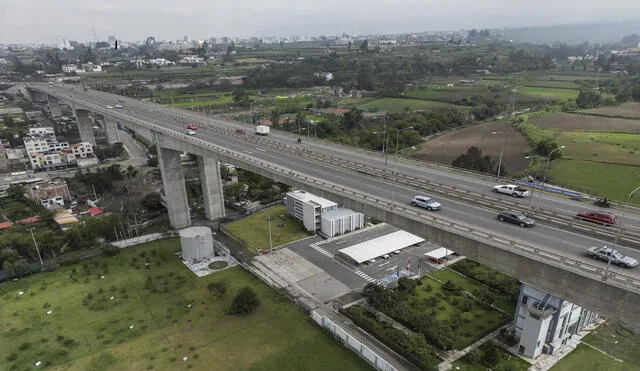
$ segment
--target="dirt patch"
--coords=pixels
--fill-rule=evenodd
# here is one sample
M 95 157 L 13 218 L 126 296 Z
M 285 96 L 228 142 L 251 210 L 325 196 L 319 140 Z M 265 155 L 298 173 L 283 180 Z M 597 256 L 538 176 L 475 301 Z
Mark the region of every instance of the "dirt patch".
M 533 117 L 527 121 L 541 128 L 549 129 L 595 131 L 612 132 L 625 132 L 640 133 L 640 120 L 634 120 L 584 115 L 563 113 Z M 618 107 L 611 107 L 612 110 Z
M 487 154 L 498 162 L 501 148 L 501 134 L 492 134 L 492 132 L 505 132 L 503 162 L 508 174 L 515 174 L 527 168 L 529 161 L 524 156 L 532 149 L 526 138 L 512 126 L 500 123 L 488 123 L 476 125 L 438 136 L 422 144 L 418 153 L 414 156 L 428 161 L 449 165 L 461 154 L 466 152 L 469 147 L 476 146 L 482 150 L 483 154 Z
M 640 118 L 640 103 L 636 102 L 629 102 L 616 107 L 603 107 L 594 109 L 590 109 L 582 111 L 582 112 L 586 113 L 604 115 L 608 115 L 624 117 L 635 118 Z

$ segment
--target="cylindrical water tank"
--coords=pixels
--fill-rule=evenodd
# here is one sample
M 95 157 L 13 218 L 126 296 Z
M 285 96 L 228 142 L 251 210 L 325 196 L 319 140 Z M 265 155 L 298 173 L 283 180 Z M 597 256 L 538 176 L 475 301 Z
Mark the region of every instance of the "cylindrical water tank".
M 213 257 L 214 253 L 213 246 L 212 233 L 210 227 L 199 226 L 195 227 L 191 227 L 180 230 L 179 233 L 182 250 L 182 259 L 190 261 Z

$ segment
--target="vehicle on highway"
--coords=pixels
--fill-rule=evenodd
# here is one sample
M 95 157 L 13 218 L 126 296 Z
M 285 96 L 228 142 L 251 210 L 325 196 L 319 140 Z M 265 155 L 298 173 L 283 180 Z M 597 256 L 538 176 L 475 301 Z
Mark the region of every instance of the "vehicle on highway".
M 616 215 L 607 212 L 591 211 L 587 211 L 583 212 L 579 212 L 576 216 L 576 218 L 586 221 L 588 221 L 603 225 L 612 225 L 616 223 Z
M 197 130 L 198 128 L 198 126 L 194 124 L 189 124 L 188 126 L 187 124 L 187 129 L 190 130 Z
M 114 107 L 110 105 L 107 105 L 106 108 L 111 109 L 115 108 Z
M 194 135 L 197 133 L 193 130 L 187 130 L 187 134 L 190 135 Z
M 500 193 L 510 195 L 514 197 L 527 197 L 531 195 L 530 191 L 520 187 L 516 185 L 496 185 L 493 189 L 493 193 Z
M 116 103 L 115 108 L 123 108 L 123 106 L 119 104 L 117 104 Z
M 516 224 L 522 227 L 533 227 L 536 222 L 522 213 L 517 211 L 503 211 L 498 214 L 497 218 L 498 220 L 511 223 Z
M 638 261 L 635 259 L 627 256 L 607 246 L 603 246 L 601 247 L 592 247 L 587 250 L 587 255 L 595 259 L 599 259 L 605 261 L 609 261 L 611 258 L 611 263 L 625 268 L 632 268 L 638 266 Z
M 236 129 L 235 132 L 237 134 L 245 134 L 245 130 L 243 129 Z
M 595 201 L 594 200 L 594 205 L 600 207 L 606 208 L 610 208 L 611 207 L 611 203 L 609 202 L 607 198 L 601 198 Z
M 411 205 L 421 207 L 426 209 L 430 211 L 434 210 L 438 210 L 441 209 L 441 204 L 435 200 L 429 197 L 425 196 L 420 196 L 418 195 L 413 197 L 411 201 Z
M 270 130 L 269 126 L 264 125 L 260 125 L 255 127 L 255 134 L 257 135 L 261 135 L 265 136 L 269 134 Z

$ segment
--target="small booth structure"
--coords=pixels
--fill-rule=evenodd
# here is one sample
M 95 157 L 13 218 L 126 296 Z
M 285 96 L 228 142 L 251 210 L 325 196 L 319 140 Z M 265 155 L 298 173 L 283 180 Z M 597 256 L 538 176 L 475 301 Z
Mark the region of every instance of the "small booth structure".
M 447 261 L 451 260 L 452 256 L 456 255 L 457 254 L 453 251 L 445 248 L 439 248 L 437 249 L 432 251 L 424 254 L 426 255 L 429 260 L 437 264 L 443 264 Z

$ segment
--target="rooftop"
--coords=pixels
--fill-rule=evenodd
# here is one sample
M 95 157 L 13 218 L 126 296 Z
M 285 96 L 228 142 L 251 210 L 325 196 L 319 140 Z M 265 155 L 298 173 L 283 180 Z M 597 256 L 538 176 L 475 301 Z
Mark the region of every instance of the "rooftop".
M 325 219 L 334 219 L 355 214 L 359 213 L 358 212 L 345 208 L 341 208 L 329 211 L 328 211 L 322 214 L 322 218 Z
M 317 204 L 322 208 L 337 206 L 337 203 L 312 194 L 301 190 L 295 190 L 287 193 L 288 198 L 289 196 L 304 202 L 313 203 Z

